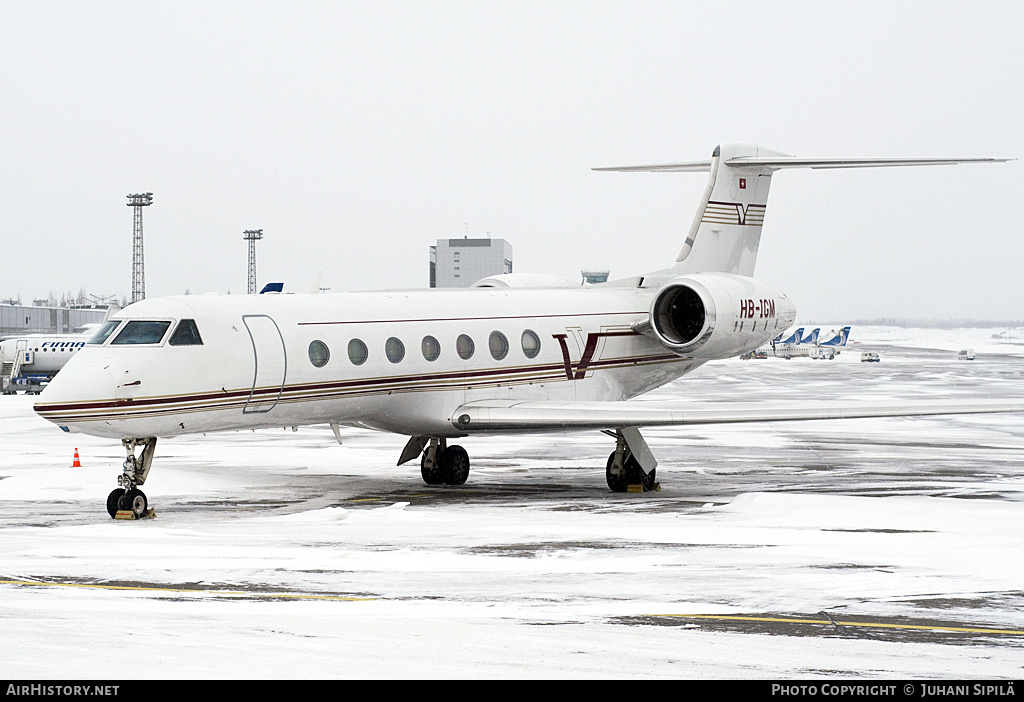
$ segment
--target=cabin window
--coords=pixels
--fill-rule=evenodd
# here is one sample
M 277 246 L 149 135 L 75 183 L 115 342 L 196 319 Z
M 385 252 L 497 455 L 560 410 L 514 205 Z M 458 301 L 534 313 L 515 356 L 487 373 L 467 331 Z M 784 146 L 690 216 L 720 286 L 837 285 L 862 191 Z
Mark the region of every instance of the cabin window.
M 434 361 L 440 356 L 440 345 L 437 339 L 431 336 L 425 336 L 421 343 L 421 350 L 425 359 L 429 361 Z
M 195 321 L 191 319 L 182 319 L 169 339 L 169 344 L 173 346 L 196 345 L 203 345 L 202 340 L 197 327 Z
M 110 344 L 115 345 L 136 345 L 159 344 L 170 325 L 170 321 L 148 321 L 136 320 L 128 322 Z
M 540 340 L 537 334 L 531 330 L 525 330 L 522 335 L 522 345 L 523 351 L 526 357 L 531 359 L 536 357 L 540 351 Z
M 475 345 L 472 339 L 468 335 L 462 334 L 457 338 L 456 347 L 457 352 L 460 357 L 465 360 L 471 358 L 475 350 Z
M 103 344 L 110 336 L 117 327 L 121 324 L 120 320 L 109 320 L 102 325 L 93 336 L 89 339 L 88 344 Z
M 353 338 L 348 345 L 348 355 L 351 362 L 355 365 L 361 365 L 368 359 L 368 350 L 366 344 L 358 338 Z
M 398 363 L 404 358 L 405 352 L 405 348 L 403 343 L 395 337 L 391 337 L 386 341 L 385 348 L 385 352 L 388 359 L 393 363 Z
M 329 349 L 325 343 L 319 340 L 314 340 L 309 344 L 308 351 L 309 359 L 313 366 L 320 368 L 328 363 L 330 356 Z
M 488 344 L 490 353 L 495 360 L 502 360 L 507 356 L 509 349 L 509 343 L 506 337 L 500 331 L 494 331 L 490 334 Z

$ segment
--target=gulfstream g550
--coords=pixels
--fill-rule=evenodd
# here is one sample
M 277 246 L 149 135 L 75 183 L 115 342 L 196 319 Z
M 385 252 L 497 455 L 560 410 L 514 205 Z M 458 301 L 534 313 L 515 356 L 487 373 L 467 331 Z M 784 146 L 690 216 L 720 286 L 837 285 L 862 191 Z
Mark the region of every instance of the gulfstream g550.
M 795 304 L 779 289 L 753 278 L 771 178 L 778 169 L 955 164 L 1000 159 L 801 159 L 743 143 L 717 147 L 708 161 L 614 169 L 629 171 L 710 171 L 709 182 L 677 259 L 665 268 L 632 278 L 584 287 L 515 273 L 486 279 L 473 288 L 297 295 L 281 294 L 169 297 L 140 301 L 113 316 L 44 391 L 34 410 L 65 430 L 120 439 L 128 452 L 117 487 L 108 498 L 108 511 L 146 512 L 147 499 L 140 489 L 150 471 L 158 437 L 227 430 L 329 423 L 340 441 L 339 425 L 373 428 L 408 436 L 399 464 L 419 457 L 423 479 L 430 484 L 458 485 L 466 482 L 470 467 L 468 454 L 451 440 L 476 433 L 600 429 L 616 438 L 606 468 L 608 486 L 615 491 L 654 484 L 656 461 L 639 431 L 646 426 L 1024 410 L 1024 404 L 865 406 L 804 405 L 652 406 L 628 400 L 676 379 L 712 360 L 737 356 L 758 348 L 788 328 L 795 320 Z

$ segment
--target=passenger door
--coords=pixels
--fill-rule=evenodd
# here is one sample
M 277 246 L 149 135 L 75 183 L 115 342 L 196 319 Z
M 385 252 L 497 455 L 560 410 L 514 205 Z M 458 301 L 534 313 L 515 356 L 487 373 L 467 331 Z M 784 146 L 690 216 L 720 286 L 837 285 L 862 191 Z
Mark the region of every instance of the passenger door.
M 242 413 L 265 413 L 271 411 L 279 401 L 285 382 L 287 367 L 287 361 L 284 341 L 276 322 L 268 315 L 245 315 L 241 318 L 247 329 L 252 343 L 254 355 L 254 377 L 250 395 Z

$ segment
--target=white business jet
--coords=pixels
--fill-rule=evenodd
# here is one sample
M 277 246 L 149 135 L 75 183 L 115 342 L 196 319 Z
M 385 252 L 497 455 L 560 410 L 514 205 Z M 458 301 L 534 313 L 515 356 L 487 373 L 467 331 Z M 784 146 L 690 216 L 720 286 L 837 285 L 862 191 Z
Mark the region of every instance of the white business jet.
M 126 307 L 111 318 L 44 391 L 34 410 L 63 429 L 121 440 L 127 453 L 118 485 L 108 498 L 108 512 L 146 513 L 147 499 L 140 489 L 151 467 L 158 438 L 212 431 L 329 424 L 340 442 L 339 425 L 371 428 L 409 436 L 398 464 L 420 457 L 422 478 L 429 484 L 463 485 L 471 466 L 467 451 L 450 441 L 473 433 L 603 429 L 616 440 L 606 466 L 607 483 L 613 491 L 654 487 L 656 462 L 639 428 L 669 425 L 1006 411 L 1024 411 L 1024 402 L 968 406 L 783 406 L 763 404 L 710 406 L 652 404 L 627 400 L 679 378 L 711 360 L 740 356 L 775 338 L 795 321 L 795 305 L 781 290 L 752 278 L 772 174 L 779 169 L 927 165 L 990 161 L 994 159 L 801 159 L 743 143 L 716 147 L 710 160 L 671 165 L 598 170 L 651 171 L 710 171 L 709 182 L 678 258 L 666 268 L 642 276 L 590 286 L 514 274 L 487 279 L 481 287 L 325 294 L 206 295 L 148 299 Z

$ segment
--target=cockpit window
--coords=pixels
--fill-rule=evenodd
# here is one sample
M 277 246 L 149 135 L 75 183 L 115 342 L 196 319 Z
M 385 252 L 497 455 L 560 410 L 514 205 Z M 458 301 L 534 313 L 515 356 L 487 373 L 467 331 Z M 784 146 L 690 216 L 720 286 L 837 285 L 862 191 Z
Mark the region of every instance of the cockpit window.
M 146 321 L 136 320 L 129 321 L 111 343 L 113 345 L 127 345 L 156 344 L 160 342 L 170 325 L 170 321 Z
M 98 345 L 103 344 L 120 324 L 120 320 L 109 320 L 103 324 L 89 340 L 87 343 Z
M 190 345 L 203 345 L 202 340 L 197 327 L 195 321 L 191 319 L 182 319 L 169 339 L 169 344 L 173 346 Z

